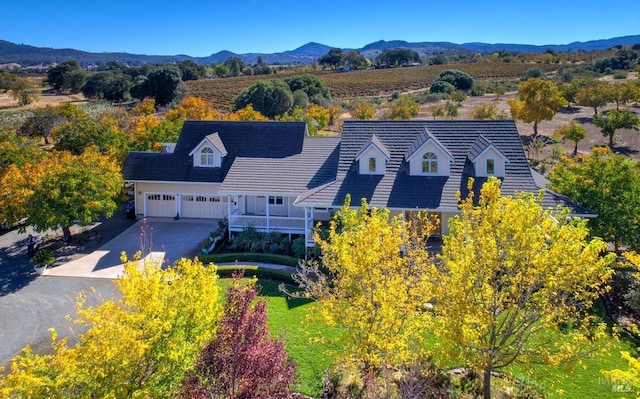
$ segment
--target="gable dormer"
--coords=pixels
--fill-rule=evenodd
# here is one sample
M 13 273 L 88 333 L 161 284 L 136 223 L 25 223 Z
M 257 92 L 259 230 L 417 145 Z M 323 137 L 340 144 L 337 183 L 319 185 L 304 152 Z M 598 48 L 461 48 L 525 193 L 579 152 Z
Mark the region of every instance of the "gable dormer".
M 193 167 L 221 167 L 223 159 L 227 154 L 227 151 L 218 133 L 217 132 L 206 136 L 188 155 L 193 157 Z
M 409 165 L 409 172 L 411 176 L 449 176 L 450 172 L 450 164 L 455 161 L 452 155 L 440 141 L 425 128 L 423 131 L 411 145 L 405 154 L 405 159 Z
M 503 177 L 505 176 L 505 165 L 509 162 L 505 155 L 500 151 L 487 139 L 484 136 L 480 135 L 476 140 L 469 151 L 468 156 L 469 160 L 474 163 L 475 175 L 477 177 L 486 177 L 490 176 Z
M 390 158 L 390 153 L 378 137 L 374 134 L 365 144 L 358 153 L 355 159 L 359 164 L 359 174 L 364 175 L 368 174 L 371 175 L 385 175 L 386 163 Z

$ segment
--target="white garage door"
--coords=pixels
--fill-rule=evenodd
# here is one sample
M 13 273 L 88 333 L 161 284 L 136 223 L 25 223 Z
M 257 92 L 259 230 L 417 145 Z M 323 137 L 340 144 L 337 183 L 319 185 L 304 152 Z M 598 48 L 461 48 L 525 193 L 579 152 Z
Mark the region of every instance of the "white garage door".
M 164 217 L 175 217 L 177 212 L 176 211 L 176 196 L 171 194 L 147 194 L 146 209 L 147 216 Z
M 182 217 L 193 218 L 216 218 L 220 219 L 225 218 L 227 209 L 227 197 L 214 196 L 210 195 L 182 195 Z

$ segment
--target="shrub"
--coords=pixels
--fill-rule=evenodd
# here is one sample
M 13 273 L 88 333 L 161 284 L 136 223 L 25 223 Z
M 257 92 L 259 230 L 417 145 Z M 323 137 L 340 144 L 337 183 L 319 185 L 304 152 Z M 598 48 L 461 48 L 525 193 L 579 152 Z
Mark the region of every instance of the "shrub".
M 538 68 L 529 68 L 526 73 L 525 78 L 525 80 L 532 78 L 539 78 L 543 79 L 544 77 L 544 73 Z
M 31 260 L 37 267 L 43 267 L 54 263 L 56 259 L 52 252 L 43 248 L 42 250 L 37 251 Z
M 306 253 L 306 247 L 305 238 L 303 237 L 299 237 L 295 239 L 294 239 L 291 246 L 291 249 L 295 257 L 300 259 L 304 258 L 304 257 Z
M 242 262 L 248 261 L 253 262 L 259 262 L 284 265 L 288 266 L 297 267 L 299 259 L 294 257 L 278 254 L 259 253 L 249 252 L 238 252 L 236 253 L 228 253 L 204 255 L 198 258 L 205 264 L 212 263 L 216 264 L 220 263 L 237 262 L 235 261 Z
M 299 89 L 292 93 L 293 99 L 293 108 L 294 108 L 298 107 L 302 109 L 306 109 L 307 106 L 309 101 L 309 97 L 308 96 L 304 91 Z
M 436 80 L 432 85 L 430 89 L 431 94 L 432 93 L 445 93 L 449 94 L 453 93 L 456 89 L 455 86 L 448 82 L 440 80 Z
M 614 79 L 626 79 L 628 75 L 628 72 L 623 70 L 615 71 L 615 72 L 613 76 Z
M 353 107 L 351 114 L 354 119 L 364 120 L 368 120 L 373 118 L 375 114 L 375 110 L 371 103 L 364 101 L 358 101 Z
M 472 88 L 474 84 L 474 79 L 468 74 L 462 71 L 453 69 L 449 69 L 441 72 L 437 80 L 435 81 L 444 81 L 449 83 L 459 90 L 468 90 Z

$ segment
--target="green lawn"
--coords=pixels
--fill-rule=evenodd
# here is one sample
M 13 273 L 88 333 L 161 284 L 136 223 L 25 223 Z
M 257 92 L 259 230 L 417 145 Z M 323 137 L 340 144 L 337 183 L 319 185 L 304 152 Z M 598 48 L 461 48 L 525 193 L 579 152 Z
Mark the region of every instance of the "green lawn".
M 317 396 L 321 386 L 323 373 L 330 364 L 330 360 L 324 355 L 325 346 L 321 344 L 309 344 L 309 336 L 319 331 L 323 335 L 336 334 L 336 331 L 322 326 L 303 324 L 305 315 L 313 311 L 313 302 L 287 298 L 278 291 L 278 282 L 260 279 L 258 283 L 262 288 L 261 295 L 269 300 L 268 315 L 268 324 L 272 333 L 285 341 L 288 354 L 297 364 L 298 382 L 297 391 L 312 396 Z M 610 343 L 614 349 L 608 354 L 582 360 L 581 364 L 577 363 L 566 369 L 555 369 L 539 366 L 532 368 L 517 367 L 513 371 L 520 376 L 529 375 L 540 385 L 544 387 L 550 398 L 628 398 L 634 396 L 627 393 L 612 392 L 612 385 L 603 379 L 599 371 L 603 369 L 626 368 L 626 364 L 619 355 L 619 350 L 633 350 L 633 345 L 628 342 L 616 342 L 610 337 Z M 228 286 L 228 280 L 220 279 L 222 286 Z

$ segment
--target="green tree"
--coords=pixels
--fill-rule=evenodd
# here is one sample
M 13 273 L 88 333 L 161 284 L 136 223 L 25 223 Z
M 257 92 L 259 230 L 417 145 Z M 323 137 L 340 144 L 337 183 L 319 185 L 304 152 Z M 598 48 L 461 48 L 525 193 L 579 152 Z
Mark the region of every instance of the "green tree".
M 307 74 L 303 74 L 301 75 L 296 75 L 286 78 L 285 81 L 289 87 L 292 93 L 298 90 L 304 91 L 313 103 L 313 99 L 318 99 L 318 96 L 329 101 L 331 97 L 329 90 L 321 79 L 315 75 Z M 317 105 L 323 105 L 322 103 Z
M 175 103 L 179 103 L 183 98 L 186 92 L 186 88 L 182 80 L 182 76 L 180 70 L 175 66 L 163 66 L 151 71 L 147 77 L 146 84 L 146 96 L 154 98 L 156 105 L 159 107 Z
M 206 69 L 204 66 L 197 63 L 192 60 L 186 60 L 178 64 L 178 68 L 180 69 L 182 76 L 182 81 L 195 80 L 203 79 L 206 75 Z
M 581 125 L 574 121 L 571 121 L 571 123 L 560 128 L 555 131 L 553 135 L 563 140 L 569 140 L 575 143 L 573 154 L 574 156 L 577 155 L 578 149 L 578 143 L 586 137 L 586 129 Z
M 626 157 L 612 153 L 610 149 L 603 147 L 595 147 L 590 155 L 582 155 L 572 158 L 563 158 L 561 162 L 554 167 L 548 177 L 551 182 L 551 188 L 556 191 L 569 197 L 594 211 L 598 216 L 594 219 L 590 220 L 589 224 L 592 234 L 614 244 L 615 249 L 618 253 L 621 246 L 628 246 L 636 250 L 640 249 L 640 234 L 638 230 L 640 210 L 640 165 L 635 161 Z
M 420 58 L 418 54 L 414 51 L 406 48 L 396 48 L 394 49 L 390 49 L 384 50 L 381 54 L 376 57 L 375 62 L 376 64 L 381 65 L 388 67 L 395 67 L 404 65 L 415 62 L 420 62 Z
M 420 104 L 412 100 L 409 96 L 405 95 L 400 95 L 399 98 L 393 101 L 389 104 L 389 108 L 385 116 L 386 119 L 406 120 L 411 119 L 417 116 L 419 112 L 420 108 Z
M 242 60 L 240 57 L 234 56 L 235 57 L 230 57 L 224 62 L 228 69 L 228 76 L 231 76 L 236 77 L 241 75 L 242 71 L 246 66 L 246 65 Z
M 53 129 L 52 135 L 56 143 L 54 147 L 57 151 L 66 151 L 70 152 L 74 155 L 80 155 L 89 147 L 94 146 L 97 151 L 104 155 L 114 156 L 114 158 L 124 160 L 128 147 L 128 138 L 125 132 L 116 125 L 105 121 L 95 121 L 86 114 L 78 118 L 75 118 L 62 123 Z
M 309 102 L 309 98 L 307 94 L 302 90 L 295 90 L 292 94 L 293 101 L 292 105 L 292 109 L 297 107 L 303 110 L 305 110 L 306 109 Z
M 251 103 L 255 110 L 268 117 L 273 118 L 277 116 L 282 115 L 290 109 L 293 102 L 292 94 L 288 85 L 280 79 L 268 79 L 259 81 L 239 94 L 235 101 L 235 110 L 243 109 Z
M 381 371 L 401 364 L 420 355 L 415 347 L 424 315 L 419 305 L 428 302 L 427 280 L 428 256 L 424 241 L 433 229 L 433 221 L 424 213 L 417 213 L 413 225 L 397 217 L 390 219 L 389 210 L 370 208 L 363 198 L 360 210 L 348 207 L 351 199 L 347 197 L 345 204 L 332 219 L 326 239 L 316 233 L 314 239 L 322 252 L 322 270 L 315 262 L 307 263 L 294 277 L 302 290 L 302 297 L 317 299 L 317 311 L 308 316 L 327 325 L 341 327 L 337 332 L 331 354 L 337 365 L 344 365 L 347 369 L 377 376 Z
M 444 81 L 449 83 L 454 86 L 458 90 L 470 90 L 473 86 L 475 81 L 472 76 L 465 72 L 459 70 L 453 69 L 449 69 L 441 72 L 438 77 L 436 81 Z
M 0 71 L 0 89 L 2 92 L 6 92 L 11 89 L 12 84 L 13 84 L 17 77 L 17 76 L 9 72 L 2 70 L 4 71 Z
M 449 234 L 444 237 L 440 264 L 434 264 L 428 273 L 432 286 L 435 322 L 432 330 L 441 341 L 433 352 L 438 356 L 468 365 L 483 376 L 484 398 L 491 398 L 491 373 L 515 363 L 530 364 L 539 363 L 556 365 L 578 355 L 593 338 L 585 312 L 605 289 L 605 283 L 612 274 L 610 257 L 600 257 L 607 245 L 599 239 L 587 240 L 586 220 L 565 220 L 566 211 L 554 215 L 551 210 L 544 210 L 533 194 L 517 193 L 514 197 L 501 196 L 499 179 L 491 177 L 483 186 L 476 206 L 472 193 L 461 202 L 461 214 L 449 220 Z M 602 324 L 594 335 L 603 334 L 606 327 Z M 471 193 L 472 180 L 468 188 Z
M 131 77 L 120 70 L 110 70 L 108 71 L 101 71 L 96 73 L 89 78 L 82 88 L 83 95 L 88 98 L 103 98 L 110 101 L 125 101 L 130 100 L 131 96 L 129 91 L 132 85 L 131 81 Z
M 12 97 L 21 105 L 27 105 L 36 102 L 40 99 L 40 93 L 36 86 L 32 82 L 25 78 L 15 78 L 11 84 L 10 88 L 12 92 Z
M 560 109 L 568 103 L 562 96 L 558 88 L 553 82 L 536 78 L 531 78 L 519 84 L 519 89 L 517 98 L 509 101 L 512 116 L 527 123 L 533 122 L 534 137 L 538 136 L 538 124 L 543 120 L 551 120 Z
M 4 194 L 0 199 L 0 218 L 13 225 L 27 216 L 29 224 L 37 231 L 62 228 L 65 240 L 69 240 L 71 236 L 70 227 L 76 223 L 86 225 L 91 223 L 101 216 L 110 217 L 118 209 L 123 181 L 118 163 L 91 149 L 87 149 L 82 155 L 74 156 L 67 152 L 55 153 L 48 159 L 38 163 L 24 165 L 20 168 L 15 165 L 10 165 L 0 178 Z
M 343 65 L 352 69 L 358 69 L 367 67 L 371 62 L 356 50 L 350 50 L 343 54 L 342 61 Z
M 76 324 L 85 327 L 87 331 L 76 335 L 77 344 L 71 345 L 67 339 L 58 340 L 55 331 L 52 332 L 53 350 L 51 354 L 37 355 L 28 347 L 12 361 L 11 372 L 0 376 L 0 397 L 63 398 L 161 398 L 176 397 L 188 369 L 193 367 L 199 352 L 215 335 L 216 326 L 221 313 L 221 298 L 215 267 L 205 267 L 197 261 L 182 259 L 169 268 L 147 262 L 143 266 L 137 261 L 126 263 L 124 276 L 114 282 L 120 293 L 120 298 L 104 301 L 97 306 L 85 306 L 86 293 L 78 298 Z
M 87 73 L 81 69 L 79 70 L 72 70 L 64 74 L 62 89 L 68 91 L 73 94 L 80 93 L 87 79 Z
M 77 61 L 73 60 L 69 60 L 53 67 L 49 68 L 47 75 L 47 81 L 54 89 L 59 90 L 63 89 L 64 83 L 65 75 L 73 71 L 81 71 L 81 68 Z
M 328 53 L 324 55 L 318 59 L 318 64 L 328 66 L 333 69 L 337 69 L 341 64 L 343 55 L 343 50 L 339 48 L 331 48 Z
M 638 126 L 640 125 L 640 119 L 631 111 L 626 109 L 621 111 L 615 110 L 609 110 L 606 114 L 593 117 L 593 124 L 601 129 L 603 136 L 608 137 L 610 142 L 608 144 L 611 149 L 615 142 L 615 132 L 620 129 L 629 129 L 638 130 Z
M 66 122 L 71 122 L 79 118 L 88 117 L 88 115 L 73 104 L 67 103 L 55 107 L 47 105 L 45 108 L 38 108 L 32 111 L 33 115 L 25 120 L 18 131 L 21 135 L 32 137 L 42 137 L 45 144 L 50 144 L 51 135 L 56 127 Z
M 214 70 L 214 74 L 219 78 L 225 77 L 229 74 L 229 70 L 228 66 L 225 63 L 221 62 L 216 64 L 213 68 Z

